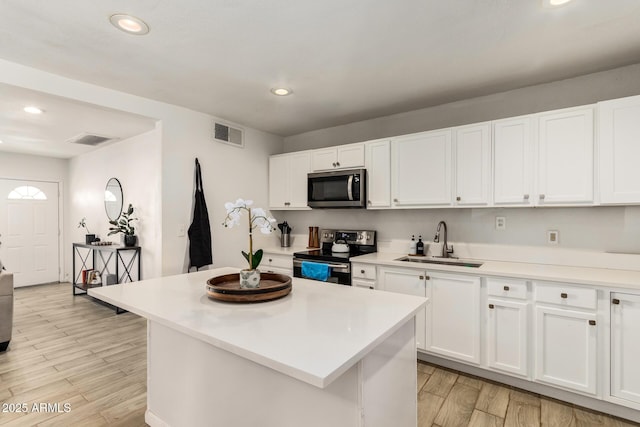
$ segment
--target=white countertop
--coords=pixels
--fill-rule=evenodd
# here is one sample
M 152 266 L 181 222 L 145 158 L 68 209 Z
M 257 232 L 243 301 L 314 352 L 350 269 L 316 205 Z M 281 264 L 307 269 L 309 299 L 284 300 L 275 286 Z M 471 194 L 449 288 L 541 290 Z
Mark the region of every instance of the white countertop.
M 640 271 L 602 268 L 579 267 L 518 262 L 510 262 L 475 259 L 464 259 L 471 261 L 483 262 L 482 266 L 477 268 L 443 265 L 437 264 L 396 261 L 396 259 L 406 256 L 406 254 L 377 252 L 377 253 L 359 256 L 351 259 L 352 263 L 363 263 L 426 270 L 489 276 L 505 277 L 547 281 L 566 282 L 578 284 L 624 288 L 640 290 Z
M 257 363 L 318 387 L 324 388 L 350 368 L 412 317 L 426 302 L 425 298 L 338 285 L 294 278 L 292 292 L 284 298 L 270 302 L 251 304 L 226 303 L 212 300 L 206 296 L 205 283 L 209 278 L 239 271 L 234 268 L 222 268 L 211 270 L 90 289 L 90 295 L 157 322 Z

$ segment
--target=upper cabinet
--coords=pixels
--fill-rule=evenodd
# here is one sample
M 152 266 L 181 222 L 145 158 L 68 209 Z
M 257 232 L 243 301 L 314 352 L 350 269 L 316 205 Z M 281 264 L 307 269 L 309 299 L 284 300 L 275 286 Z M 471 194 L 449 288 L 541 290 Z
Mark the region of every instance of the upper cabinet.
M 640 158 L 640 96 L 624 98 L 598 103 L 599 127 L 599 150 L 600 200 L 602 204 L 640 204 L 640 168 L 637 163 Z
M 540 205 L 561 204 L 588 204 L 593 202 L 594 138 L 593 116 L 594 108 L 590 106 L 581 107 L 542 113 L 538 116 L 538 166 L 536 203 Z
M 391 188 L 390 184 L 391 180 L 391 165 L 390 140 L 382 140 L 378 141 L 373 141 L 365 143 L 365 167 L 367 171 L 367 208 L 387 208 L 390 206 L 391 194 Z
M 490 122 L 455 128 L 454 132 L 455 138 L 455 168 L 456 172 L 455 193 L 455 204 L 461 206 L 486 205 L 490 204 L 491 166 L 491 129 Z
M 286 154 L 271 156 L 269 160 L 269 205 L 270 209 L 286 210 L 287 209 L 309 209 L 307 205 L 307 175 L 310 171 L 311 159 L 310 151 L 303 151 Z
M 394 207 L 445 206 L 451 204 L 452 152 L 452 137 L 450 129 L 446 129 L 401 137 L 391 141 L 391 152 L 392 204 Z
M 528 206 L 533 204 L 533 183 L 532 174 L 533 170 L 532 153 L 532 116 L 525 116 L 516 118 L 493 121 L 493 200 L 495 205 L 515 205 Z
M 356 144 L 350 144 L 322 149 L 312 150 L 312 167 L 313 171 L 318 171 L 338 169 L 360 168 L 364 166 L 365 162 L 364 143 L 358 143 Z

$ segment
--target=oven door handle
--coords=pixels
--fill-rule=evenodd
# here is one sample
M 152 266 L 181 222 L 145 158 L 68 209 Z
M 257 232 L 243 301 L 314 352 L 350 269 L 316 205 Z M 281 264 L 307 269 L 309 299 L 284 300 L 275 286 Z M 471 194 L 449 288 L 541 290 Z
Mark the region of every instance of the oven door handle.
M 308 260 L 310 262 L 314 262 L 323 264 L 327 264 L 329 267 L 333 268 L 348 269 L 350 266 L 347 264 L 335 264 L 323 262 L 312 261 Z M 303 260 L 298 259 L 293 259 L 294 266 L 301 266 Z
M 348 193 L 348 199 L 351 201 L 353 201 L 353 179 L 354 175 L 349 175 L 348 180 L 347 186 L 349 187 L 347 189 Z

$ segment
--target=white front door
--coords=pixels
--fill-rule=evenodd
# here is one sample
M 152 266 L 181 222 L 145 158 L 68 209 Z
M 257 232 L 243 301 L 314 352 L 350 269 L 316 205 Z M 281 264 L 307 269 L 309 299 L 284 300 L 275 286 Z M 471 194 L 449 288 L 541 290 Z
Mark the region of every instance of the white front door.
M 6 269 L 14 273 L 14 286 L 18 287 L 37 284 L 55 282 L 59 280 L 59 260 L 58 183 L 35 181 L 27 181 L 7 179 L 0 179 L 0 257 Z

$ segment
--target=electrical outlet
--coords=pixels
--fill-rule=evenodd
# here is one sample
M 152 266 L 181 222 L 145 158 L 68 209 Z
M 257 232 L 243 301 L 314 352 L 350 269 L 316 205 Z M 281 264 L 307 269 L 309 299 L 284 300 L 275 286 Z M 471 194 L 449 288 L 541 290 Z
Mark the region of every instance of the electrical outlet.
M 559 240 L 559 231 L 555 230 L 548 230 L 547 233 L 547 243 L 550 244 L 557 245 Z
M 497 216 L 496 218 L 495 216 L 495 226 L 496 230 L 505 230 L 506 228 L 506 217 Z

